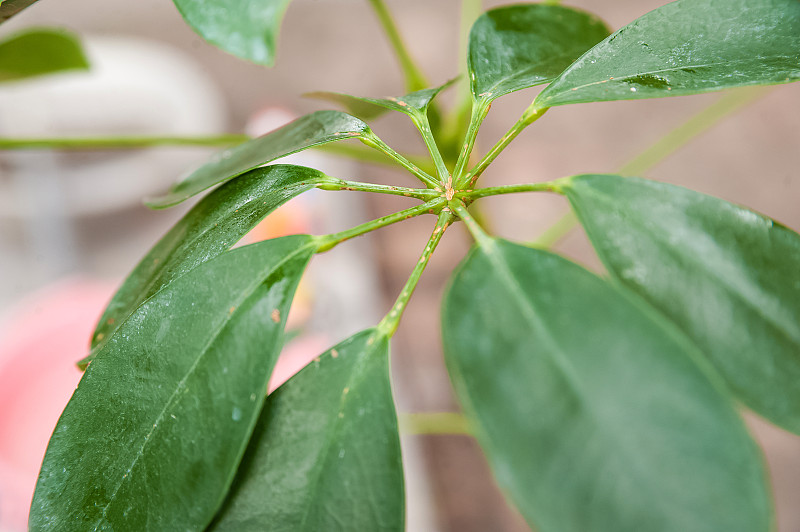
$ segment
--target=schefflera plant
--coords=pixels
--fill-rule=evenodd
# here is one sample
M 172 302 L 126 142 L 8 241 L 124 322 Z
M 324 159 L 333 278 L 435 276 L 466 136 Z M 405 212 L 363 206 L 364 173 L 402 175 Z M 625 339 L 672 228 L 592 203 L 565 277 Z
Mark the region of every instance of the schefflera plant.
M 442 331 L 446 361 L 457 396 L 502 488 L 531 526 L 542 531 L 768 531 L 774 523 L 762 456 L 738 414 L 740 404 L 795 434 L 800 428 L 800 235 L 748 209 L 676 186 L 616 175 L 579 175 L 542 183 L 475 188 L 480 175 L 505 146 L 552 107 L 574 103 L 688 95 L 742 86 L 784 83 L 800 79 L 800 3 L 796 0 L 679 0 L 647 14 L 612 34 L 593 14 L 559 5 L 523 4 L 489 10 L 473 25 L 467 58 L 473 112 L 458 160 L 450 168 L 441 155 L 428 120 L 428 106 L 444 86 L 386 99 L 326 95 L 353 110 L 393 110 L 409 115 L 427 146 L 435 172 L 427 172 L 385 144 L 361 118 L 339 111 L 320 111 L 226 151 L 149 203 L 157 208 L 173 205 L 217 185 L 151 250 L 121 286 L 96 328 L 85 374 L 60 419 L 48 447 L 32 505 L 30 524 L 32 530 L 403 530 L 404 490 L 397 421 L 389 377 L 389 341 L 428 261 L 448 227 L 462 220 L 474 238 L 475 245 L 453 274 L 443 301 Z M 267 383 L 283 342 L 283 328 L 295 288 L 310 258 L 360 234 L 425 213 L 437 219 L 420 258 L 392 308 L 378 324 L 333 346 L 267 398 Z M 499 194 L 540 191 L 565 194 L 609 272 L 602 278 L 556 254 L 487 235 L 467 210 L 476 199 Z M 420 204 L 339 233 L 320 236 L 296 235 L 229 249 L 275 207 L 310 189 L 367 191 L 411 197 Z M 305 167 L 268 163 L 299 150 L 355 138 L 405 167 L 425 185 L 417 189 L 346 181 Z M 547 83 L 519 120 L 480 160 L 469 164 L 478 129 L 493 100 L 508 93 Z

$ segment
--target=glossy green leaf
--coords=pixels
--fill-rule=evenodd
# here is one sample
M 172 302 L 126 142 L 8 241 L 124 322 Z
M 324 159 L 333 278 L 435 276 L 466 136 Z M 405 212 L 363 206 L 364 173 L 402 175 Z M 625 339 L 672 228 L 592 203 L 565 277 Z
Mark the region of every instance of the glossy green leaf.
M 277 39 L 284 14 L 291 0 L 173 0 L 185 21 L 204 39 L 225 51 L 254 63 L 270 66 L 274 64 Z
M 474 98 L 490 101 L 505 94 L 551 81 L 576 59 L 610 33 L 606 25 L 595 16 L 577 9 L 553 5 L 533 4 L 521 4 L 493 9 L 482 15 L 474 24 L 469 36 L 468 67 L 471 78 L 471 88 Z
M 0 82 L 14 81 L 63 71 L 76 70 L 87 70 L 89 65 L 77 37 L 69 32 L 62 30 L 39 28 L 18 33 L 0 42 Z
M 253 169 L 285 156 L 316 146 L 344 139 L 362 137 L 371 133 L 369 127 L 362 121 L 355 117 L 339 111 L 319 111 L 300 118 L 284 126 L 258 138 L 245 142 L 233 148 L 220 152 L 209 162 L 188 174 L 172 186 L 168 194 L 146 201 L 149 206 L 155 208 L 165 208 L 179 203 L 215 185 L 222 183 Z
M 403 475 L 396 417 L 389 380 L 388 339 L 373 328 L 354 335 L 318 358 L 269 396 L 231 491 L 211 530 L 310 532 L 323 531 L 402 531 L 404 527 L 404 502 Z
M 38 0 L 0 0 L 0 23 L 4 22 L 24 9 L 36 2 Z
M 778 84 L 800 79 L 800 5 L 797 0 L 676 0 L 647 14 L 621 29 L 583 55 L 536 98 L 538 108 L 574 103 L 637 99 L 694 94 L 748 85 Z
M 379 99 L 364 97 L 360 97 L 339 93 L 320 91 L 306 94 L 306 96 L 324 100 L 339 104 L 350 113 L 365 120 L 377 117 L 386 110 L 392 110 L 404 113 L 412 117 L 417 114 L 426 114 L 431 101 L 443 90 L 453 84 L 457 80 L 453 79 L 440 86 L 416 91 L 399 98 L 392 97 Z
M 94 352 L 107 341 L 119 326 L 139 305 L 173 281 L 196 267 L 229 249 L 271 212 L 283 203 L 318 184 L 330 181 L 328 177 L 316 170 L 298 166 L 275 165 L 253 170 L 215 190 L 196 205 L 153 247 L 128 276 L 112 299 L 99 321 L 92 338 L 92 347 Z M 78 364 L 83 367 L 95 356 L 91 354 Z
M 202 530 L 210 522 L 225 497 L 258 416 L 274 363 L 280 350 L 283 327 L 295 287 L 315 247 L 312 236 L 292 236 L 247 246 L 227 252 L 180 278 L 147 301 L 123 323 L 89 367 L 58 422 L 45 455 L 31 509 L 30 530 L 60 529 L 83 530 Z
M 573 178 L 566 184 L 565 191 L 601 258 L 612 274 L 624 284 L 641 294 L 682 328 L 709 358 L 742 402 L 765 417 L 793 432 L 800 433 L 800 235 L 770 219 L 733 204 L 680 187 L 639 179 L 605 175 L 587 175 Z
M 677 329 L 634 294 L 615 287 L 558 255 L 486 237 L 458 267 L 444 300 L 443 335 L 447 365 L 457 393 L 498 480 L 531 525 L 541 532 L 672 532 L 690 529 L 694 532 L 764 532 L 771 528 L 771 507 L 762 460 L 724 388 L 691 343 Z

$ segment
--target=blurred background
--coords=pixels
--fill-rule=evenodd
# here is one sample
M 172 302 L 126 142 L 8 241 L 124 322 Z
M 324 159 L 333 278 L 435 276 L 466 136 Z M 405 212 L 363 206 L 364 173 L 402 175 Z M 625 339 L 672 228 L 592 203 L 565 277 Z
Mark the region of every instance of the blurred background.
M 0 137 L 51 136 L 261 134 L 299 115 L 330 106 L 299 96 L 309 91 L 324 90 L 379 97 L 404 94 L 404 83 L 394 56 L 366 0 L 294 0 L 287 11 L 279 43 L 277 64 L 272 70 L 249 64 L 214 48 L 192 32 L 169 0 L 73 0 L 67 3 L 42 0 L 0 27 L 0 38 L 31 26 L 60 26 L 80 34 L 92 67 L 88 73 L 68 73 L 0 86 Z M 85 355 L 94 321 L 120 281 L 188 206 L 162 211 L 147 211 L 140 199 L 163 191 L 184 171 L 203 162 L 215 150 L 193 147 L 90 151 L 0 151 L 0 532 L 24 530 L 27 507 L 49 434 L 80 375 L 72 363 Z M 647 177 L 690 187 L 759 210 L 796 230 L 800 229 L 800 84 L 772 87 L 645 173 Z M 484 186 L 541 181 L 572 174 L 613 172 L 697 112 L 721 98 L 720 93 L 693 97 L 567 106 L 554 109 L 523 133 L 481 178 Z M 418 257 L 435 220 L 423 216 L 375 233 L 315 258 L 292 314 L 293 323 L 305 331 L 280 367 L 285 374 L 326 347 L 379 320 L 390 306 Z M 408 471 L 409 531 L 526 531 L 524 522 L 504 501 L 474 440 L 460 435 L 404 436 Z M 420 283 L 392 344 L 395 386 L 400 412 L 457 411 L 442 360 L 438 314 L 441 294 L 451 269 L 464 256 L 471 239 L 458 225 L 444 239 Z M 414 204 L 404 197 L 313 191 L 289 203 L 260 226 L 250 240 L 292 232 L 330 233 Z M 396 0 L 387 1 L 412 53 L 434 85 L 458 75 L 460 1 Z M 748 422 L 765 451 L 777 500 L 779 531 L 800 531 L 800 440 L 749 415 Z M 514 240 L 532 240 L 567 210 L 563 198 L 531 193 L 481 200 L 489 226 L 498 234 Z M 389 168 L 357 164 L 327 153 L 307 152 L 289 162 L 317 167 L 339 178 L 415 187 L 412 176 Z M 478 153 L 491 146 L 511 125 L 536 94 L 537 88 L 497 99 L 479 137 Z M 568 3 L 595 12 L 616 29 L 663 3 L 659 0 L 580 0 Z M 399 151 L 423 154 L 425 149 L 406 117 L 386 115 L 373 123 L 376 134 Z M 602 271 L 582 232 L 575 229 L 555 249 L 597 271 Z M 455 91 L 441 95 L 445 105 L 453 104 Z M 485 0 L 486 9 L 504 3 Z

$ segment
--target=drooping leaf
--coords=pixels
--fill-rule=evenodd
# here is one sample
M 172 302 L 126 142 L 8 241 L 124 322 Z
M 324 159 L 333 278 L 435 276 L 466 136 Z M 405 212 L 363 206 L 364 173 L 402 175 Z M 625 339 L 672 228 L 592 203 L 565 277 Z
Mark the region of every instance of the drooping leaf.
M 21 32 L 3 40 L 0 44 L 0 82 L 14 81 L 59 72 L 73 70 L 87 70 L 89 65 L 77 37 L 71 33 L 63 30 L 40 28 Z
M 371 119 L 381 115 L 387 110 L 399 111 L 412 117 L 416 114 L 426 114 L 431 101 L 443 90 L 453 84 L 457 80 L 453 79 L 437 87 L 413 92 L 399 98 L 394 97 L 378 99 L 331 92 L 321 91 L 306 94 L 306 96 L 336 103 L 345 108 L 348 112 L 365 120 Z
M 184 19 L 202 38 L 225 51 L 243 59 L 259 64 L 270 66 L 274 65 L 277 39 L 284 14 L 291 0 L 173 0 Z
M 0 0 L 0 23 L 4 22 L 24 9 L 36 2 L 38 0 Z
M 585 175 L 570 179 L 564 189 L 599 255 L 612 274 L 624 284 L 638 292 L 680 326 L 709 358 L 742 402 L 760 414 L 789 430 L 800 434 L 800 235 L 768 218 L 727 202 L 679 187 L 640 179 L 605 175 Z
M 636 295 L 613 286 L 567 260 L 549 253 L 486 237 L 458 267 L 445 298 L 442 322 L 446 361 L 456 391 L 499 482 L 531 525 L 541 532 L 673 532 L 677 530 L 763 532 L 770 529 L 770 505 L 761 458 L 725 390 L 688 339 Z
M 468 67 L 471 78 L 471 90 L 475 99 L 490 101 L 505 94 L 551 81 L 578 57 L 611 33 L 606 25 L 595 16 L 577 9 L 554 5 L 532 4 L 523 4 L 497 8 L 487 11 L 474 24 L 469 36 Z
M 396 415 L 390 389 L 388 359 L 388 339 L 374 328 L 357 334 L 341 343 L 311 363 L 269 396 L 231 490 L 211 530 L 292 531 L 402 531 L 404 527 L 404 502 L 403 477 Z
M 173 281 L 203 263 L 231 248 L 269 213 L 290 199 L 313 187 L 331 180 L 319 171 L 299 166 L 275 165 L 253 170 L 214 191 L 195 206 L 153 247 L 128 276 L 112 299 L 99 321 L 92 337 L 92 346 L 95 352 L 140 304 Z M 91 355 L 78 364 L 83 367 L 92 359 Z
M 180 278 L 145 302 L 124 322 L 88 368 L 59 421 L 46 451 L 29 518 L 31 531 L 67 527 L 72 530 L 203 530 L 223 501 L 254 426 L 267 389 L 267 383 L 282 343 L 282 332 L 292 295 L 304 268 L 316 246 L 311 236 L 293 236 L 246 246 L 221 255 Z
M 540 108 L 573 103 L 651 98 L 694 94 L 741 86 L 785 83 L 800 79 L 800 5 L 797 0 L 677 0 L 654 10 L 621 29 L 583 55 L 537 97 L 536 102 Z
M 179 203 L 205 190 L 279 158 L 316 146 L 348 138 L 355 138 L 365 136 L 370 133 L 369 127 L 359 119 L 340 111 L 319 111 L 300 118 L 284 126 L 258 138 L 245 142 L 233 148 L 220 152 L 209 162 L 188 174 L 172 186 L 168 194 L 147 201 L 148 206 L 155 208 L 165 208 Z

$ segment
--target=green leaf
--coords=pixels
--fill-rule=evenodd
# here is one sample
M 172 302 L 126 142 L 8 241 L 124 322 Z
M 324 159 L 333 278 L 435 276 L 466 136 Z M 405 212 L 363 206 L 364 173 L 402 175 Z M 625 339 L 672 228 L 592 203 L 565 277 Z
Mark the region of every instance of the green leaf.
M 399 98 L 392 97 L 379 99 L 364 97 L 359 97 L 346 94 L 322 91 L 308 93 L 304 96 L 328 101 L 339 104 L 350 113 L 363 119 L 368 120 L 381 115 L 386 110 L 394 110 L 413 117 L 418 114 L 425 115 L 432 100 L 443 90 L 453 84 L 457 80 L 453 79 L 437 87 L 416 91 Z
M 293 292 L 316 245 L 311 236 L 292 236 L 239 248 L 221 255 L 179 279 L 144 303 L 120 328 L 91 363 L 57 424 L 46 453 L 31 508 L 30 529 L 39 530 L 67 527 L 71 530 L 201 530 L 208 524 L 223 501 L 254 426 L 267 389 L 267 383 L 282 343 L 282 333 Z
M 800 235 L 768 218 L 727 202 L 679 187 L 640 179 L 603 175 L 588 175 L 570 178 L 564 190 L 602 260 L 617 279 L 639 293 L 681 327 L 709 358 L 741 401 L 760 414 L 789 430 L 800 434 Z
M 291 0 L 173 0 L 184 19 L 201 37 L 225 51 L 243 59 L 259 64 L 271 66 L 275 63 L 276 42 L 284 14 Z
M 228 250 L 272 211 L 287 201 L 318 184 L 330 181 L 328 177 L 316 170 L 298 166 L 276 165 L 253 170 L 215 190 L 196 205 L 154 246 L 127 277 L 112 299 L 99 321 L 92 337 L 93 353 L 109 339 L 119 326 L 139 305 L 173 281 L 205 262 Z M 83 368 L 95 355 L 91 354 L 78 363 Z
M 776 84 L 800 80 L 800 3 L 796 0 L 677 0 L 647 14 L 621 29 L 583 55 L 537 97 L 536 102 L 538 108 L 575 103 L 651 98 L 694 94 L 748 85 Z
M 530 525 L 543 532 L 672 532 L 769 531 L 771 508 L 761 456 L 730 401 L 696 349 L 679 331 L 636 296 L 611 285 L 557 255 L 485 237 L 457 269 L 445 298 L 443 313 L 443 336 L 447 366 L 457 394 L 500 484 L 508 492 Z
M 4 22 L 24 9 L 36 2 L 36 0 L 0 0 L 0 23 Z
M 404 527 L 404 502 L 403 475 L 396 415 L 390 388 L 388 360 L 388 339 L 373 328 L 359 333 L 339 344 L 313 362 L 269 396 L 229 495 L 211 530 L 332 531 L 402 531 Z
M 39 28 L 18 33 L 0 42 L 0 82 L 14 81 L 69 70 L 87 70 L 89 65 L 77 37 L 71 33 L 63 30 Z
M 551 81 L 584 52 L 606 37 L 610 33 L 606 25 L 595 16 L 577 9 L 553 5 L 524 4 L 498 8 L 485 12 L 474 24 L 469 36 L 468 69 L 470 73 L 472 94 L 476 100 L 484 99 L 488 102 L 505 94 Z
M 215 185 L 222 183 L 253 169 L 285 156 L 316 146 L 344 139 L 364 137 L 371 134 L 369 127 L 359 119 L 339 111 L 319 111 L 300 118 L 282 127 L 255 139 L 243 143 L 233 148 L 220 152 L 210 161 L 196 170 L 188 174 L 172 186 L 168 194 L 147 201 L 148 206 L 155 208 L 163 208 L 175 205 Z

